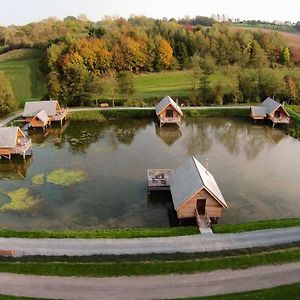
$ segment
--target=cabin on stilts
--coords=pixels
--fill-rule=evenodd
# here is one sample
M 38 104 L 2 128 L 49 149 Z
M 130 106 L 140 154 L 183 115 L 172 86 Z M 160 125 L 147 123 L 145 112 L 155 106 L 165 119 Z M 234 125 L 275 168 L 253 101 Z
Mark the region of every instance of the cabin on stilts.
M 170 181 L 170 188 L 174 206 L 177 213 L 177 217 L 180 219 L 196 217 L 199 226 L 200 219 L 208 224 L 208 228 L 211 221 L 217 222 L 222 213 L 223 209 L 228 207 L 224 198 L 213 176 L 194 156 L 189 159 L 176 169 Z
M 0 127 L 0 158 L 6 158 L 11 159 L 12 154 L 13 155 L 22 155 L 24 160 L 26 155 L 31 155 L 31 140 L 25 136 L 25 135 L 19 127 Z
M 165 124 L 175 124 L 180 127 L 181 117 L 183 114 L 181 108 L 168 96 L 166 96 L 157 104 L 155 108 L 156 110 L 156 114 L 158 117 L 160 127 L 161 127 Z
M 26 102 L 25 105 L 23 116 L 26 120 L 26 122 L 30 124 L 30 126 L 35 127 L 41 127 L 45 129 L 48 125 L 52 122 L 60 121 L 62 127 L 63 121 L 66 117 L 69 111 L 68 109 L 62 109 L 59 104 L 57 100 L 51 100 L 49 101 L 38 101 Z
M 285 110 L 284 106 L 279 103 L 271 98 L 268 98 L 262 102 L 259 106 L 251 106 L 250 109 L 250 117 L 255 120 L 262 120 L 266 119 L 272 121 L 273 127 L 277 124 L 289 124 L 290 120 L 288 112 Z

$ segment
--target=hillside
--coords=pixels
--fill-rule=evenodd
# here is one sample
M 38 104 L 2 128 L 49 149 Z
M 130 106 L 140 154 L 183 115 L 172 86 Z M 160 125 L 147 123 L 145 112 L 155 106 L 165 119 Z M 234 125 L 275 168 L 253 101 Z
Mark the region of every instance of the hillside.
M 1 55 L 0 56 L 0 72 L 3 72 L 10 81 L 15 94 L 17 99 L 21 102 L 25 100 L 32 99 L 39 99 L 45 95 L 46 91 L 46 83 L 44 78 L 39 69 L 39 62 L 42 56 L 42 51 L 37 49 L 17 49 L 19 50 L 14 50 Z
M 300 62 L 300 34 L 287 32 L 275 30 L 275 33 L 276 32 L 285 40 L 287 44 L 293 51 L 297 58 L 296 61 Z M 246 30 L 257 31 L 257 30 L 268 33 L 274 30 L 265 28 L 254 27 L 246 26 L 232 26 L 231 29 L 234 30 Z

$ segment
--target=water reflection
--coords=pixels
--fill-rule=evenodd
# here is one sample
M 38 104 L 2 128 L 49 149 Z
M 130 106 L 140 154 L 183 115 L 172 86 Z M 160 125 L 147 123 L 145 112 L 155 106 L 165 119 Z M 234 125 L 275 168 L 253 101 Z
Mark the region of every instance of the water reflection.
M 162 127 L 156 126 L 155 129 L 156 135 L 161 138 L 161 139 L 166 145 L 170 146 L 174 144 L 182 135 L 180 128 L 179 128 L 176 126 L 166 126 Z
M 258 219 L 296 217 L 300 215 L 300 206 L 298 197 L 300 190 L 298 179 L 300 167 L 299 157 L 300 145 L 298 141 L 269 126 L 258 126 L 246 121 L 230 119 L 210 118 L 185 118 L 180 129 L 173 127 L 156 128 L 152 119 L 129 120 L 121 120 L 102 123 L 92 122 L 71 122 L 62 128 L 53 126 L 48 131 L 30 130 L 29 134 L 34 143 L 32 159 L 26 160 L 15 158 L 11 161 L 0 160 L 0 208 L 11 201 L 10 195 L 19 196 L 20 191 L 38 201 L 38 205 L 27 211 L 0 211 L 1 224 L 6 227 L 27 229 L 46 228 L 52 229 L 75 228 L 155 227 L 173 226 L 178 224 L 170 196 L 163 194 L 147 196 L 146 169 L 151 168 L 175 168 L 190 155 L 194 155 L 203 163 L 206 157 L 210 157 L 210 167 L 229 205 L 220 221 L 225 223 L 247 221 Z M 60 168 L 84 172 L 86 179 L 70 186 L 57 185 L 47 181 L 47 175 Z
M 32 162 L 32 157 L 30 156 L 24 160 L 20 157 L 16 157 L 12 160 L 2 159 L 0 165 L 0 180 L 23 180 L 26 178 L 27 170 Z

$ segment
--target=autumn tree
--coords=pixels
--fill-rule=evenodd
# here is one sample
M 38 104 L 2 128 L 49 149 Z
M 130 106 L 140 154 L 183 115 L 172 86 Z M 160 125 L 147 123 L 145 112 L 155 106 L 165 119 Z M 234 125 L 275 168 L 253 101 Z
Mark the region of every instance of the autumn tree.
M 166 40 L 162 38 L 159 41 L 159 58 L 164 69 L 165 68 L 169 68 L 172 62 L 173 58 L 173 50 L 169 42 Z
M 287 96 L 290 104 L 298 104 L 299 102 L 299 85 L 296 78 L 291 76 L 286 75 L 284 78 L 285 85 L 287 93 Z

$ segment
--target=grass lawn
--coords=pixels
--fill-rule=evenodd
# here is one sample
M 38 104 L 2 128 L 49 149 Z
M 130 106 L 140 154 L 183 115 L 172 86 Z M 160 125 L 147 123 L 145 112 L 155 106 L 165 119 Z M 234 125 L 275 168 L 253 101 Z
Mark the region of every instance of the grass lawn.
M 98 238 L 134 238 L 157 237 L 161 237 L 178 236 L 200 234 L 196 226 L 194 227 L 181 227 L 159 228 L 131 228 L 127 229 L 91 230 L 85 230 L 79 231 L 73 230 L 51 231 L 46 230 L 32 231 L 19 231 L 7 229 L 0 229 L 0 236 L 3 237 L 35 238 Z
M 281 300 L 285 299 L 294 300 L 298 300 L 300 293 L 300 283 L 294 283 L 296 284 L 285 285 L 272 288 L 246 292 L 236 293 L 232 294 L 222 295 L 203 297 L 189 298 L 185 298 L 185 300 L 239 300 L 243 299 L 244 300 L 256 300 L 254 299 L 261 300 Z
M 97 261 L 91 262 L 69 262 L 55 261 L 54 257 L 52 262 L 39 260 L 33 261 L 23 261 L 22 258 L 16 258 L 12 260 L 2 261 L 1 259 L 0 266 L 1 272 L 5 272 L 21 274 L 43 275 L 54 276 L 75 276 L 98 277 L 125 276 L 135 276 L 142 275 L 146 276 L 153 275 L 182 274 L 190 274 L 200 272 L 206 272 L 221 269 L 241 269 L 263 265 L 279 264 L 299 261 L 300 257 L 300 247 L 295 247 L 278 250 L 268 251 L 241 255 L 224 256 L 195 259 L 191 258 L 175 260 L 170 259 L 160 260 L 129 261 L 115 261 L 101 262 Z
M 267 229 L 280 228 L 298 226 L 300 226 L 300 218 L 296 218 L 292 219 L 285 219 L 273 220 L 259 221 L 246 223 L 236 224 L 216 224 L 212 226 L 214 233 L 234 233 L 250 231 Z
M 39 69 L 39 62 L 42 56 L 42 51 L 38 49 L 17 49 L 4 54 L 0 55 L 0 72 L 3 72 L 10 81 L 16 97 L 20 101 L 21 105 L 25 100 L 37 99 L 41 99 L 46 93 L 46 84 L 45 79 L 41 73 Z

